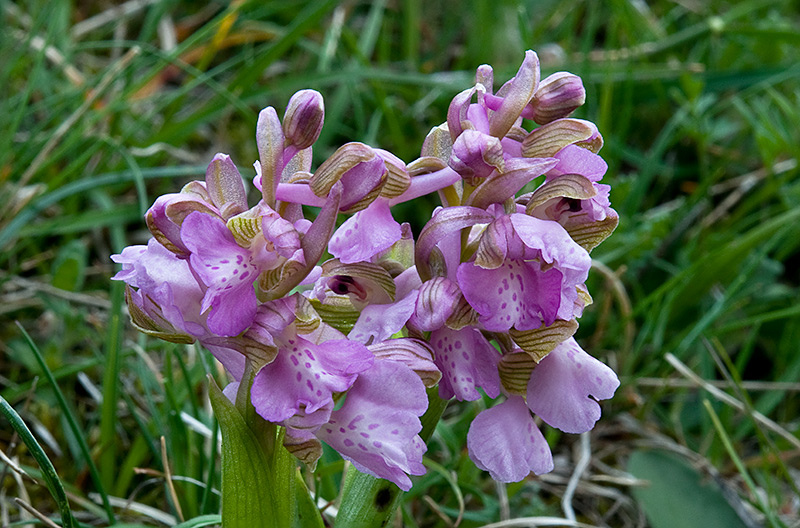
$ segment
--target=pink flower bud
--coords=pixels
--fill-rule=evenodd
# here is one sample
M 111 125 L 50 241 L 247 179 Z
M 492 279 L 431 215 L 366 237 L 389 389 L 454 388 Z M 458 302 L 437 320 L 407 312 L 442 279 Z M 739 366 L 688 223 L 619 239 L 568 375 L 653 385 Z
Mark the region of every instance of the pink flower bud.
M 241 175 L 229 155 L 217 153 L 213 158 L 206 171 L 206 188 L 213 203 L 220 211 L 225 220 L 237 214 L 244 212 L 247 208 L 246 193 Z
M 449 166 L 459 174 L 473 186 L 480 182 L 475 180 L 487 177 L 496 169 L 502 171 L 504 166 L 502 145 L 499 139 L 475 130 L 466 130 L 458 136 L 453 145 Z
M 532 119 L 539 124 L 546 124 L 569 115 L 585 102 L 585 90 L 580 77 L 566 72 L 559 72 L 549 76 L 541 82 L 528 106 L 532 114 Z
M 305 149 L 313 144 L 319 136 L 324 122 L 324 106 L 323 99 L 320 93 L 314 90 L 301 90 L 294 94 L 290 100 L 283 119 L 283 132 L 287 140 L 299 150 Z
M 317 196 L 323 196 L 327 195 L 334 183 L 341 180 L 344 187 L 341 206 L 341 210 L 347 210 L 356 204 L 363 205 L 356 210 L 363 209 L 377 197 L 380 190 L 385 181 L 387 170 L 384 160 L 370 147 L 362 143 L 352 142 L 342 146 L 321 165 L 311 179 L 310 187 Z M 366 203 L 358 204 L 365 199 Z
M 259 113 L 256 131 L 256 138 L 259 155 L 259 162 L 261 167 L 262 193 L 266 203 L 272 208 L 275 204 L 275 193 L 283 167 L 283 155 L 285 138 L 276 112 L 273 107 L 267 107 Z

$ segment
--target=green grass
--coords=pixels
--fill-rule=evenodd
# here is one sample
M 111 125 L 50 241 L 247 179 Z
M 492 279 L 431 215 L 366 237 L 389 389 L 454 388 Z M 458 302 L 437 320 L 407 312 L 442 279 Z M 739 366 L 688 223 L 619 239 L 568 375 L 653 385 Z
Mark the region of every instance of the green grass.
M 653 508 L 639 496 L 631 454 L 656 447 L 676 453 L 748 520 L 771 526 L 796 526 L 800 519 L 796 478 L 800 405 L 800 177 L 800 5 L 789 1 L 463 1 L 456 10 L 447 2 L 244 2 L 197 7 L 194 2 L 154 0 L 133 13 L 114 16 L 93 29 L 86 25 L 107 14 L 108 2 L 0 1 L 0 211 L 0 394 L 19 414 L 3 409 L 0 449 L 34 480 L 0 467 L 0 514 L 15 527 L 30 517 L 12 499 L 21 498 L 58 524 L 148 526 L 179 523 L 178 510 L 163 477 L 168 463 L 186 527 L 213 525 L 219 512 L 218 430 L 208 403 L 207 373 L 222 383 L 225 375 L 203 349 L 159 342 L 136 333 L 128 323 L 109 255 L 148 238 L 141 215 L 156 197 L 200 176 L 214 152 L 228 152 L 245 174 L 257 156 L 254 134 L 257 111 L 270 104 L 281 112 L 294 90 L 314 87 L 326 98 L 326 125 L 314 152 L 317 164 L 345 141 L 365 141 L 413 161 L 428 130 L 444 121 L 450 97 L 469 86 L 476 65 L 491 63 L 498 81 L 514 74 L 527 48 L 538 50 L 545 74 L 564 69 L 583 76 L 588 100 L 575 116 L 596 121 L 604 137 L 612 203 L 620 214 L 620 228 L 592 254 L 601 263 L 588 282 L 595 301 L 581 321 L 578 340 L 620 373 L 623 384 L 590 437 L 592 458 L 571 498 L 578 521 L 594 526 L 633 526 Z M 477 527 L 507 519 L 565 516 L 561 502 L 580 456 L 580 438 L 548 431 L 557 462 L 554 474 L 499 487 L 467 459 L 465 433 L 481 403 L 450 406 L 429 445 L 429 471 L 404 498 L 396 527 Z M 342 460 L 326 450 L 313 483 L 320 500 L 334 500 L 341 485 Z M 723 404 L 664 359 L 668 353 L 742 404 Z M 418 231 L 435 202 L 400 210 Z M 778 425 L 784 435 L 764 426 L 760 414 Z M 162 458 L 160 437 L 165 436 L 167 459 Z

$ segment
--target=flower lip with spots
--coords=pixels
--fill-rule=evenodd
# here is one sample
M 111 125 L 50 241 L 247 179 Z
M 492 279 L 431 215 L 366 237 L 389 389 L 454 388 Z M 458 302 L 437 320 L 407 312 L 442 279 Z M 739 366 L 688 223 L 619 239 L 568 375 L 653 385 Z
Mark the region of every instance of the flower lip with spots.
M 480 323 L 489 331 L 528 330 L 539 328 L 542 324 L 549 326 L 557 319 L 569 320 L 573 318 L 578 286 L 585 282 L 591 263 L 588 253 L 572 239 L 564 228 L 556 222 L 535 218 L 519 213 L 500 216 L 488 226 L 483 235 L 474 261 L 460 264 L 457 273 L 458 282 L 468 302 L 480 315 Z M 485 288 L 485 284 L 493 284 L 493 288 Z

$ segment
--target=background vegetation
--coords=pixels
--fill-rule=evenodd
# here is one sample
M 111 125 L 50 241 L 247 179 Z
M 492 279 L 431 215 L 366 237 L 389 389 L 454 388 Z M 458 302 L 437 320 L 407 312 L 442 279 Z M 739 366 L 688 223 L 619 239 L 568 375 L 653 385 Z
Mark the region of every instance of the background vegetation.
M 508 486 L 497 485 L 468 461 L 465 431 L 481 405 L 451 405 L 429 447 L 427 473 L 406 496 L 395 526 L 424 527 L 529 526 L 800 526 L 800 397 L 800 177 L 800 4 L 781 0 L 462 1 L 245 1 L 198 3 L 182 0 L 80 1 L 0 1 L 0 392 L 32 431 L 33 449 L 15 434 L 21 423 L 0 418 L 0 449 L 8 459 L 0 469 L 0 525 L 41 524 L 21 502 L 58 523 L 64 495 L 83 526 L 207 526 L 218 520 L 218 432 L 207 401 L 206 375 L 225 376 L 204 350 L 151 340 L 131 329 L 109 255 L 148 238 L 141 215 L 157 196 L 201 176 L 215 151 L 229 153 L 245 174 L 257 156 L 254 134 L 257 111 L 270 104 L 281 111 L 295 89 L 317 88 L 326 99 L 326 125 L 315 153 L 318 162 L 344 141 L 360 140 L 413 161 L 428 130 L 443 121 L 450 97 L 469 85 L 476 65 L 491 63 L 499 80 L 512 76 L 528 48 L 538 50 L 545 74 L 564 69 L 583 76 L 588 96 L 577 116 L 595 121 L 603 134 L 613 203 L 621 216 L 618 231 L 592 254 L 597 263 L 589 284 L 596 303 L 588 309 L 577 336 L 587 349 L 619 371 L 623 384 L 592 434 L 578 437 L 547 432 L 557 461 L 554 473 Z M 336 498 L 343 463 L 328 452 L 313 483 L 322 505 Z M 415 217 L 417 230 L 431 210 L 415 204 L 400 214 Z M 52 461 L 56 476 L 32 457 L 44 454 Z

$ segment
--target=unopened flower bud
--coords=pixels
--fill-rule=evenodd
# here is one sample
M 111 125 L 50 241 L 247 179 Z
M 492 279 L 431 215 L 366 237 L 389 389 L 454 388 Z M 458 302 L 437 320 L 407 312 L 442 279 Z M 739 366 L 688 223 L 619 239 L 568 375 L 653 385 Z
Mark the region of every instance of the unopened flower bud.
M 476 71 L 476 83 L 484 86 L 486 93 L 491 94 L 493 93 L 493 84 L 494 80 L 493 73 L 493 69 L 490 65 L 485 64 L 478 67 Z
M 247 208 L 246 194 L 242 178 L 234 163 L 228 155 L 218 153 L 213 158 L 206 171 L 206 188 L 213 203 L 220 211 L 225 220 L 237 214 L 244 212 Z
M 525 58 L 515 77 L 500 89 L 496 95 L 503 97 L 502 105 L 490 116 L 490 134 L 499 138 L 503 138 L 517 120 L 525 107 L 538 90 L 540 73 L 538 55 L 529 49 L 525 54 Z
M 537 123 L 542 125 L 567 116 L 585 102 L 585 90 L 580 77 L 566 72 L 559 72 L 549 76 L 541 82 L 528 106 L 532 113 L 532 119 Z
M 311 179 L 310 186 L 313 192 L 318 196 L 326 196 L 337 180 L 342 182 L 344 188 L 340 208 L 346 211 L 357 204 L 364 206 L 349 212 L 365 208 L 369 203 L 377 197 L 385 180 L 387 170 L 384 160 L 370 147 L 362 143 L 352 142 L 342 146 L 321 165 Z
M 319 136 L 324 122 L 324 106 L 323 99 L 320 93 L 314 90 L 301 90 L 294 94 L 290 100 L 283 119 L 283 132 L 287 140 L 299 150 L 305 149 L 313 144 Z
M 475 130 L 465 130 L 456 140 L 453 146 L 449 164 L 452 169 L 461 174 L 464 179 L 473 185 L 480 183 L 475 180 L 487 177 L 496 169 L 502 171 L 504 166 L 502 145 L 499 139 Z
M 283 167 L 284 135 L 276 112 L 273 107 L 267 107 L 259 113 L 256 130 L 256 139 L 259 155 L 259 162 L 261 167 L 262 193 L 267 204 L 272 208 L 275 204 L 275 193 Z
M 450 159 L 453 142 L 446 122 L 436 127 L 432 128 L 424 140 L 421 152 L 421 157 L 433 157 L 438 158 L 446 163 Z

